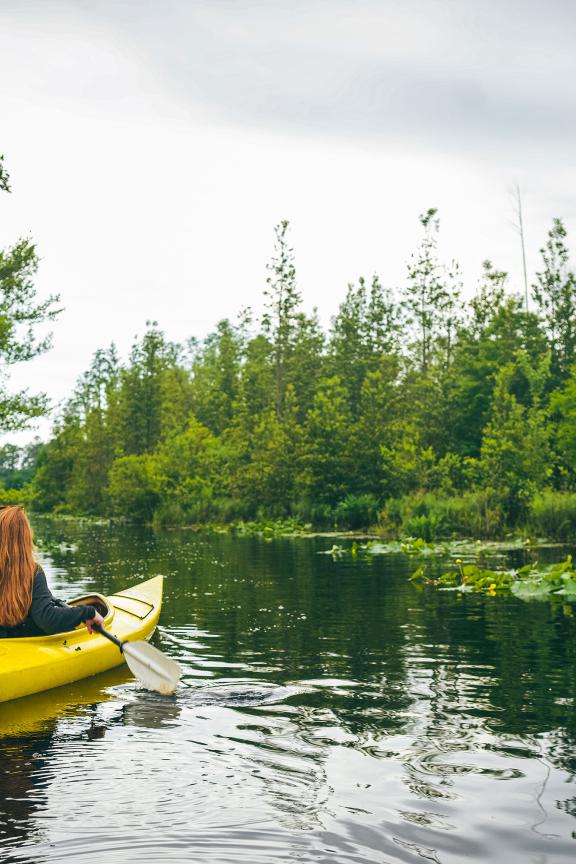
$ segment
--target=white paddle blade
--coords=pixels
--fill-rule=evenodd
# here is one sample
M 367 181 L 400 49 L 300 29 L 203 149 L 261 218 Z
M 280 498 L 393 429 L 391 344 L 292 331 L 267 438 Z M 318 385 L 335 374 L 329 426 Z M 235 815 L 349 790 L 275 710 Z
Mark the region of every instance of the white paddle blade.
M 144 641 L 136 641 L 123 643 L 123 652 L 127 663 L 131 671 L 143 684 L 147 689 L 156 691 L 164 695 L 172 694 L 176 690 L 181 674 L 181 669 L 177 662 L 169 658 L 153 646 Z

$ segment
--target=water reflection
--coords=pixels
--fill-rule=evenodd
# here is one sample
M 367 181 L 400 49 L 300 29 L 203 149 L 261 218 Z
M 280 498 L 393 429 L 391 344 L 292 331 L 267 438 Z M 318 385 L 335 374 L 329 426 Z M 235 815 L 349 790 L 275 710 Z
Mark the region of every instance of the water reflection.
M 571 609 L 492 598 L 419 592 L 405 580 L 410 564 L 399 558 L 336 561 L 317 553 L 324 541 L 264 541 L 178 532 L 164 535 L 91 526 L 38 526 L 45 537 L 44 562 L 52 586 L 62 597 L 92 588 L 107 594 L 161 571 L 167 575 L 166 599 L 156 644 L 177 658 L 185 670 L 183 685 L 171 699 L 144 692 L 123 668 L 97 679 L 0 708 L 0 752 L 7 754 L 3 773 L 0 852 L 22 861 L 27 854 L 36 862 L 88 860 L 145 861 L 149 859 L 266 862 L 284 861 L 399 862 L 573 862 L 575 851 L 575 685 L 576 633 Z
M 0 742 L 0 851 L 3 861 L 11 861 L 10 849 L 22 849 L 30 844 L 35 833 L 34 813 L 38 809 L 42 788 L 37 772 L 42 763 L 43 754 L 48 752 L 51 741 L 51 733 L 36 736 L 24 743 L 19 739 L 7 737 Z

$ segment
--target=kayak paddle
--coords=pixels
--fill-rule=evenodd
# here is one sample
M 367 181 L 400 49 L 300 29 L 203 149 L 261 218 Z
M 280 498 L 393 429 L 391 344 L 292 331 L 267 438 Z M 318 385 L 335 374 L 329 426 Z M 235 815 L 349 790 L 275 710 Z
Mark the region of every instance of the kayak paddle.
M 97 632 L 113 643 L 119 648 L 132 672 L 143 684 L 148 690 L 155 690 L 164 695 L 171 695 L 176 689 L 181 673 L 181 669 L 177 662 L 169 658 L 158 649 L 144 641 L 122 641 L 107 631 L 100 624 L 93 624 L 93 630 Z

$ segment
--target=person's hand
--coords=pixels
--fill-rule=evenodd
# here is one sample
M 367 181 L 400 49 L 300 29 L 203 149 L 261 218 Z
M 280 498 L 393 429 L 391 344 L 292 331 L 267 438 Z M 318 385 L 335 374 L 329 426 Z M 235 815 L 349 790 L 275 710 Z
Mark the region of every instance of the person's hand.
M 93 628 L 96 623 L 102 626 L 104 622 L 104 618 L 96 611 L 95 615 L 92 619 L 88 619 L 84 622 L 87 629 L 90 634 L 94 632 Z

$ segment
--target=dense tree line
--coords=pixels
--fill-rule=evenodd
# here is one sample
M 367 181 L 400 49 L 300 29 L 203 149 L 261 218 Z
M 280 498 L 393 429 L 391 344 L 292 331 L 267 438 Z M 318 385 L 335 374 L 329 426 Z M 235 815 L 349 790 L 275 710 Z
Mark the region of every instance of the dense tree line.
M 507 287 L 508 276 L 486 260 L 477 287 L 464 293 L 457 265 L 442 265 L 437 252 L 439 217 L 432 209 L 420 217 L 422 238 L 408 266 L 405 287 L 394 293 L 385 288 L 377 276 L 350 286 L 326 333 L 315 314 L 305 313 L 297 284 L 294 254 L 288 242 L 288 222 L 279 224 L 265 292 L 265 315 L 255 322 L 247 311 L 236 321 L 222 320 L 202 343 L 172 344 L 154 322 L 134 345 L 127 363 L 121 363 L 114 346 L 97 352 L 55 426 L 53 437 L 38 453 L 37 468 L 28 492 L 36 509 L 81 514 L 116 514 L 139 520 L 171 524 L 291 516 L 320 525 L 358 526 L 379 521 L 386 528 L 428 536 L 453 531 L 486 536 L 523 523 L 540 508 L 570 503 L 576 481 L 576 277 L 570 268 L 565 227 L 556 219 L 541 251 L 541 264 L 532 287 L 531 309 Z

